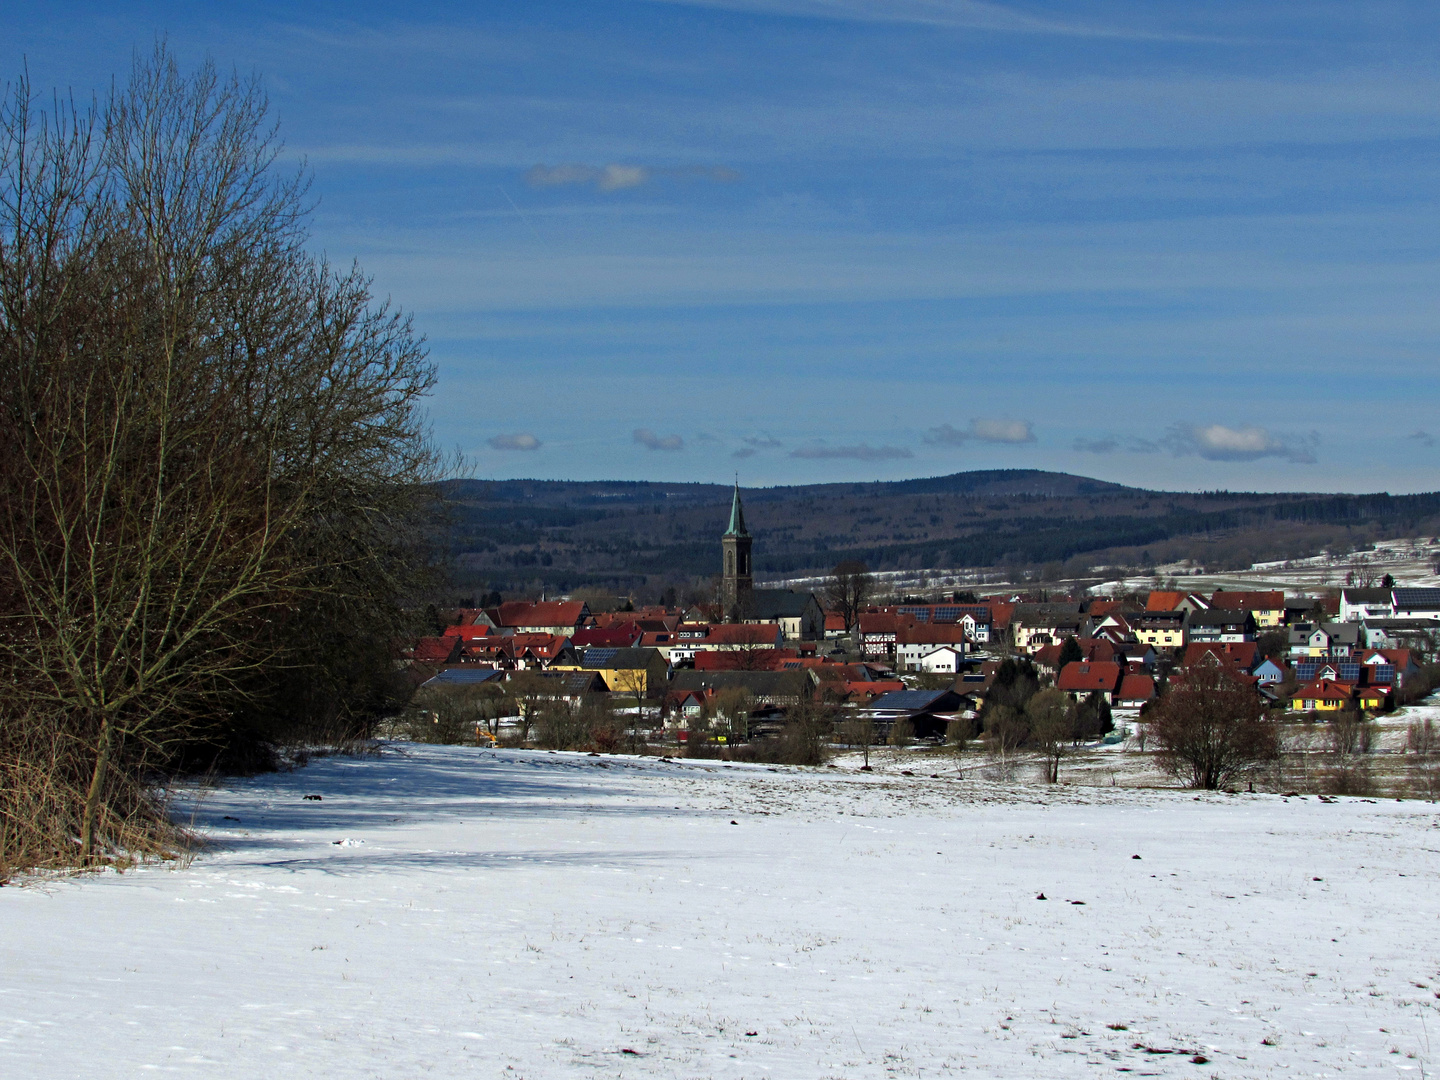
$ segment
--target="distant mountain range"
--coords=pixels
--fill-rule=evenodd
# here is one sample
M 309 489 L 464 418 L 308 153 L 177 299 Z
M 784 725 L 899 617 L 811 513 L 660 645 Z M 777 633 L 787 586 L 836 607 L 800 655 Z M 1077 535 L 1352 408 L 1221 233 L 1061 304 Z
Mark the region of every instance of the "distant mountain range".
M 1189 558 L 1215 569 L 1313 554 L 1322 547 L 1349 550 L 1379 538 L 1440 533 L 1440 492 L 1409 495 L 1149 491 L 1063 473 L 1028 470 L 990 470 L 903 481 L 742 489 L 758 578 L 823 572 L 842 559 L 859 558 L 875 569 L 994 568 L 999 572 L 1038 571 L 1048 579 L 1084 576 L 1093 565 L 1143 565 Z M 730 509 L 729 485 L 609 482 L 455 480 L 442 485 L 452 511 L 452 545 L 459 588 L 513 592 L 598 586 L 627 590 L 666 584 L 685 585 L 718 572 L 719 537 Z

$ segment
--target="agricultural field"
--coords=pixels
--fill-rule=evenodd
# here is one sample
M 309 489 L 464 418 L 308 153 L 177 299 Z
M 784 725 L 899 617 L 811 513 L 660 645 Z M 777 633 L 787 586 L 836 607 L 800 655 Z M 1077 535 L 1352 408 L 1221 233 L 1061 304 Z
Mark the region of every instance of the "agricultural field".
M 190 791 L 176 805 L 209 845 L 189 864 L 13 883 L 0 891 L 0 1073 L 10 1076 L 382 1076 L 819 1078 L 929 1076 L 1421 1076 L 1434 1070 L 1440 1036 L 1440 806 L 1423 800 L 1192 792 L 1174 788 L 1134 746 L 1077 753 L 1050 787 L 1022 762 L 1005 777 L 982 755 L 878 751 L 867 774 L 854 754 L 818 769 L 389 743 L 374 755 L 321 758 L 304 768 Z

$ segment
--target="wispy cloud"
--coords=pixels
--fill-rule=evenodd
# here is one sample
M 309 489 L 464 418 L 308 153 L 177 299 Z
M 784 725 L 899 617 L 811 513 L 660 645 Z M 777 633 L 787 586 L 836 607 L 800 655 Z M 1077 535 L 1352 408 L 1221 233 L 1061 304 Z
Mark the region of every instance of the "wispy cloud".
M 983 0 L 651 0 L 655 2 L 763 13 L 795 17 L 874 23 L 896 23 L 962 29 L 978 29 L 1013 33 L 1154 40 L 1214 40 L 1186 35 L 1174 35 L 1146 29 L 1042 18 Z
M 1153 453 L 1160 449 L 1159 444 L 1151 440 L 1134 437 L 1127 437 L 1123 439 L 1113 435 L 1106 435 L 1098 437 L 1077 437 L 1072 444 L 1072 448 L 1077 452 L 1099 454 L 1108 454 L 1120 451 L 1141 454 Z
M 929 430 L 924 437 L 925 442 L 932 445 L 959 446 L 971 441 L 1007 444 L 1036 443 L 1032 422 L 1026 420 L 991 418 L 973 418 L 965 429 L 958 429 L 948 423 Z
M 745 447 L 734 451 L 730 456 L 736 459 L 746 459 L 754 456 L 758 453 L 756 449 L 749 447 Z
M 724 166 L 696 166 L 673 168 L 661 168 L 639 165 L 615 163 L 599 166 L 576 163 L 564 163 L 553 167 L 538 163 L 527 171 L 524 178 L 526 183 L 533 187 L 550 187 L 580 185 L 592 185 L 602 192 L 611 192 L 641 186 L 661 177 L 676 179 L 707 179 L 724 183 L 738 181 L 739 173 Z
M 813 460 L 824 459 L 848 459 L 868 461 L 899 459 L 910 458 L 914 456 L 910 449 L 886 445 L 878 447 L 873 447 L 865 443 L 855 445 L 843 446 L 833 446 L 824 444 L 801 447 L 792 451 L 789 456 L 793 458 Z
M 538 450 L 543 444 L 536 436 L 530 433 L 497 434 L 486 441 L 492 449 L 503 451 L 531 451 Z
M 1423 430 L 1417 430 L 1405 438 L 1416 441 L 1422 446 L 1429 448 L 1433 447 L 1437 445 L 1437 440 L 1435 436 L 1430 433 Z
M 677 434 L 673 434 L 662 436 L 656 434 L 653 430 L 646 428 L 637 428 L 632 433 L 633 441 L 653 451 L 678 451 L 683 449 L 685 444 L 683 438 Z
M 741 440 L 749 447 L 756 449 L 779 449 L 782 445 L 781 441 L 775 438 L 768 433 L 764 433 L 758 436 L 746 437 Z
M 1319 433 L 1295 436 L 1276 436 L 1265 429 L 1252 425 L 1233 427 L 1217 424 L 1202 426 L 1180 424 L 1172 427 L 1159 444 L 1176 456 L 1195 455 L 1214 461 L 1252 461 L 1264 458 L 1278 458 L 1298 463 L 1312 463 L 1316 461 L 1315 450 L 1319 442 Z

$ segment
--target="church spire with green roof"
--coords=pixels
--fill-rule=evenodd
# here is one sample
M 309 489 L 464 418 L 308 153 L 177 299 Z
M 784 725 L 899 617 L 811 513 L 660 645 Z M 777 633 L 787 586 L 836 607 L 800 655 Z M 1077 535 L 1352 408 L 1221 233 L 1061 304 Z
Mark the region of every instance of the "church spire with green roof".
M 728 526 L 723 536 L 750 536 L 745 526 L 743 511 L 737 480 L 734 490 L 731 513 Z
M 721 538 L 722 554 L 722 617 L 731 622 L 741 622 L 750 608 L 753 585 L 751 562 L 751 550 L 753 539 L 746 528 L 737 477 L 728 527 Z

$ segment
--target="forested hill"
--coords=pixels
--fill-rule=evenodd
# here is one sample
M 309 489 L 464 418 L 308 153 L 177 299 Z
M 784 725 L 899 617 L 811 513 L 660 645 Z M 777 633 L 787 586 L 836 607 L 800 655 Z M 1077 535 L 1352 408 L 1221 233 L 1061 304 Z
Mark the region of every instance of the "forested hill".
M 1187 493 L 1149 491 L 1062 473 L 994 469 L 904 481 L 793 486 L 742 490 L 758 576 L 822 571 L 843 558 L 860 558 L 876 569 L 987 567 L 1012 571 L 1028 567 L 1077 576 L 1096 563 L 1145 564 L 1189 557 L 1216 568 L 1312 554 L 1320 547 L 1355 546 L 1378 538 L 1440 531 L 1440 492 L 1405 496 L 1219 492 Z M 728 485 L 524 480 L 496 481 L 460 480 L 443 485 L 453 511 L 453 544 L 461 586 L 516 591 L 602 585 L 622 588 L 691 581 L 717 572 L 718 540 L 728 515 L 732 491 Z

